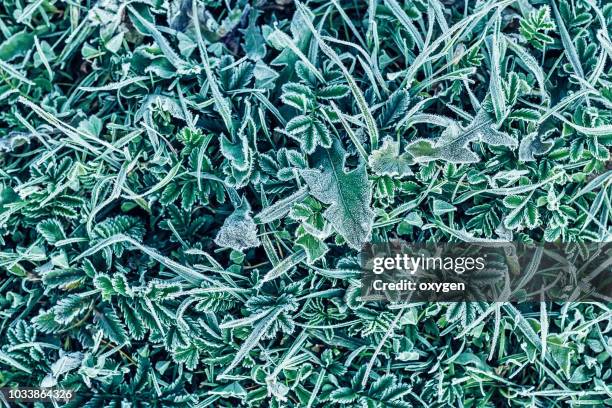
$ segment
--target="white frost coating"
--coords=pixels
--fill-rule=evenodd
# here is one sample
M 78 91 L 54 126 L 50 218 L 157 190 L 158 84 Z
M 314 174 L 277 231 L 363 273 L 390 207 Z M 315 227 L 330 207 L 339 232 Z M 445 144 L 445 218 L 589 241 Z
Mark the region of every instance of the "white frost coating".
M 548 100 L 549 96 L 548 95 L 545 88 L 545 76 L 543 71 L 536 59 L 525 49 L 521 46 L 510 39 L 504 36 L 505 42 L 512 51 L 516 53 L 519 58 L 524 64 L 527 69 L 533 74 L 540 88 L 542 101 Z
M 471 142 L 479 141 L 494 146 L 504 146 L 514 149 L 518 146 L 517 140 L 508 134 L 495 129 L 493 120 L 482 107 L 468 126 L 464 128 L 457 122 L 449 125 L 437 140 L 420 139 L 413 141 L 407 148 L 417 162 L 424 162 L 439 159 L 454 163 L 472 163 L 480 161 L 480 158 L 468 147 Z
M 175 99 L 162 95 L 148 95 L 135 115 L 134 121 L 138 122 L 143 119 L 143 118 L 146 113 L 151 111 L 155 108 L 168 113 L 175 118 L 185 120 L 184 112 Z
M 289 135 L 300 143 L 302 150 L 308 153 L 312 153 L 318 145 L 328 148 L 331 144 L 331 137 L 327 128 L 318 118 L 304 115 L 300 115 L 292 119 L 287 123 L 286 130 Z
M 251 165 L 251 152 L 248 144 L 248 140 L 245 135 L 240 132 L 237 139 L 239 140 L 232 142 L 223 135 L 220 136 L 220 143 L 221 151 L 224 157 L 228 158 L 233 168 L 239 171 L 247 171 Z
M 495 26 L 491 42 L 491 68 L 490 91 L 492 103 L 497 121 L 500 124 L 506 117 L 507 113 L 507 109 L 504 91 L 502 87 L 501 69 L 500 64 L 502 43 L 500 44 L 504 37 L 499 37 L 501 18 L 501 13 L 498 11 L 496 15 Z
M 311 169 L 301 170 L 301 174 L 309 188 L 312 196 L 329 206 L 323 213 L 324 217 L 331 223 L 334 228 L 346 241 L 351 248 L 360 249 L 371 237 L 374 214 L 370 207 L 370 203 L 372 195 L 372 187 L 367 177 L 364 163 L 360 163 L 357 168 L 349 172 L 345 172 L 344 167 L 346 153 L 338 140 L 334 139 L 331 149 L 317 148 L 314 157 L 316 166 L 323 170 Z
M 41 387 L 53 387 L 58 384 L 59 377 L 74 370 L 80 366 L 84 356 L 84 354 L 80 352 L 73 352 L 67 353 L 60 349 L 60 357 L 51 366 L 51 372 L 47 374 L 41 383 Z
M 307 189 L 304 187 L 287 197 L 276 202 L 268 207 L 265 208 L 258 214 L 254 217 L 261 223 L 268 223 L 274 221 L 283 217 L 287 214 L 293 205 L 295 203 L 301 200 L 307 196 Z
M 257 235 L 257 228 L 255 223 L 250 214 L 251 209 L 247 201 L 243 198 L 240 206 L 236 208 L 234 212 L 229 216 L 225 220 L 214 241 L 219 246 L 233 249 L 237 251 L 242 251 L 249 248 L 258 247 L 261 243 Z
M 536 131 L 524 137 L 521 141 L 519 148 L 519 161 L 526 162 L 535 161 L 534 155 L 540 155 L 544 154 L 549 151 L 553 147 L 553 143 L 549 141 L 542 142 Z
M 390 137 L 384 138 L 382 147 L 372 152 L 369 157 L 369 164 L 372 171 L 378 175 L 396 176 L 400 177 L 413 174 L 409 166 L 414 163 L 410 154 L 408 153 L 404 153 L 400 154 L 400 146 L 399 142 L 395 141 Z

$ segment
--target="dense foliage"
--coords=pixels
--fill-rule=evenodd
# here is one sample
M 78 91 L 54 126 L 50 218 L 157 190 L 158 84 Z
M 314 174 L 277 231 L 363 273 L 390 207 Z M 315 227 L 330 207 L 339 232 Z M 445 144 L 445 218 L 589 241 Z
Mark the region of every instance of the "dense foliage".
M 603 406 L 612 404 L 612 311 L 610 302 L 515 304 L 454 303 L 390 304 L 360 301 L 357 251 L 366 242 L 398 238 L 422 242 L 495 240 L 586 242 L 609 241 L 611 228 L 612 58 L 612 4 L 604 0 L 425 0 L 315 1 L 262 0 L 98 1 L 2 0 L 0 16 L 0 387 L 51 386 L 78 390 L 74 407 L 330 407 L 503 407 Z

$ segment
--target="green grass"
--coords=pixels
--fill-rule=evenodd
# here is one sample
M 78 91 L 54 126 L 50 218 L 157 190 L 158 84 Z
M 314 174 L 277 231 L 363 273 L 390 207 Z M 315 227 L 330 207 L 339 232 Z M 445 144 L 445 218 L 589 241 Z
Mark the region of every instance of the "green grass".
M 612 212 L 612 40 L 612 5 L 602 0 L 484 0 L 256 1 L 43 1 L 4 0 L 0 6 L 0 388 L 52 386 L 76 390 L 69 407 L 498 407 L 600 407 L 612 405 L 612 312 L 610 299 L 585 303 L 386 303 L 361 301 L 358 253 L 363 244 L 399 238 L 410 242 L 489 241 L 590 243 L 610 241 Z

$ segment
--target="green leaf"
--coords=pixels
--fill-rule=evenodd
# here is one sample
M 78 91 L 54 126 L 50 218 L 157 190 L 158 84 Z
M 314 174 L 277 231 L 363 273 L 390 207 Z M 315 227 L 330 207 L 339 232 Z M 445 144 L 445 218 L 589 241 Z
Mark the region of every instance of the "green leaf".
M 502 86 L 501 59 L 501 50 L 503 37 L 500 37 L 500 25 L 501 15 L 498 14 L 496 18 L 493 34 L 491 41 L 491 58 L 490 91 L 493 108 L 498 125 L 506 118 L 507 112 L 506 100 Z
M 291 82 L 283 85 L 283 91 L 281 98 L 284 103 L 293 107 L 301 111 L 304 111 L 309 108 L 312 108 L 314 104 L 314 95 L 310 88 L 302 84 Z M 292 131 L 287 128 L 288 133 Z
M 503 203 L 505 207 L 514 209 L 523 205 L 525 201 L 525 197 L 521 196 L 513 195 L 509 195 L 503 199 Z
M 253 325 L 253 328 L 249 336 L 245 339 L 240 348 L 235 354 L 233 359 L 231 362 L 218 377 L 224 377 L 245 358 L 250 351 L 258 344 L 260 338 L 265 334 L 267 330 L 274 322 L 280 313 L 284 310 L 282 306 L 278 306 L 268 312 L 262 317 L 261 317 L 257 323 Z
M 276 220 L 286 215 L 296 203 L 304 199 L 308 194 L 307 188 L 301 188 L 294 193 L 284 198 L 265 208 L 254 217 L 257 222 L 262 223 L 268 223 Z
M 169 62 L 177 69 L 182 69 L 186 67 L 187 63 L 179 57 L 162 34 L 157 28 L 157 27 L 146 19 L 131 6 L 126 6 L 129 11 L 129 15 L 134 23 L 140 25 L 142 33 L 151 35 Z
M 541 116 L 538 111 L 531 109 L 524 108 L 522 109 L 518 109 L 514 111 L 508 115 L 508 119 L 516 119 L 521 120 L 527 122 L 538 122 Z
M 414 164 L 412 157 L 409 153 L 404 153 L 400 154 L 400 144 L 389 137 L 384 138 L 382 147 L 372 152 L 369 157 L 369 165 L 373 172 L 378 175 L 394 176 L 401 177 L 413 174 L 410 165 Z
M 314 163 L 319 169 L 300 170 L 313 197 L 329 206 L 323 213 L 324 217 L 329 221 L 337 232 L 346 240 L 350 247 L 360 249 L 370 238 L 372 229 L 374 214 L 370 206 L 372 194 L 372 187 L 368 179 L 364 164 L 360 163 L 357 168 L 347 172 L 345 168 L 346 153 L 338 140 L 334 140 L 332 147 L 328 149 L 318 148 L 314 155 Z
M 304 233 L 295 240 L 295 244 L 303 248 L 307 256 L 307 263 L 311 264 L 318 260 L 326 254 L 328 250 L 328 246 L 324 242 L 318 238 L 308 233 Z
M 539 219 L 539 213 L 537 208 L 534 202 L 530 200 L 527 204 L 525 208 L 525 224 L 527 228 L 532 229 L 536 228 L 539 224 L 540 220 Z
M 436 199 L 434 199 L 432 207 L 432 211 L 434 215 L 442 215 L 451 212 L 456 211 L 456 207 L 442 200 Z
M 559 27 L 559 30 L 566 55 L 571 64 L 574 71 L 579 77 L 584 79 L 584 73 L 579 56 L 574 45 L 573 40 L 568 31 L 556 5 L 553 0 L 551 3 L 555 19 Z
M 403 221 L 409 224 L 417 227 L 421 227 L 423 225 L 423 221 L 421 217 L 418 212 L 412 212 L 405 216 Z
M 256 23 L 258 12 L 256 9 L 252 9 L 249 16 L 249 25 L 245 30 L 241 30 L 244 35 L 245 41 L 243 45 L 243 48 L 246 54 L 250 59 L 258 61 L 262 59 L 266 56 L 266 48 L 264 39 L 261 33 L 261 28 Z
M 524 48 L 507 37 L 505 37 L 505 42 L 508 46 L 508 48 L 514 52 L 519 58 L 525 66 L 534 76 L 539 85 L 542 102 L 549 98 L 545 85 L 545 77 L 542 68 L 534 57 Z
M 194 370 L 198 366 L 199 360 L 199 351 L 197 347 L 193 344 L 192 344 L 185 348 L 178 348 L 173 354 L 174 360 L 178 363 L 184 363 L 186 368 L 189 370 Z
M 125 328 L 112 308 L 108 307 L 100 311 L 96 312 L 96 322 L 105 337 L 118 345 L 121 345 L 129 341 Z
M 247 396 L 247 391 L 241 386 L 239 382 L 233 382 L 227 385 L 217 387 L 209 392 L 210 394 L 217 395 L 228 398 L 229 397 L 242 399 Z
M 405 115 L 408 109 L 410 101 L 410 96 L 408 92 L 404 90 L 398 90 L 392 94 L 384 105 L 378 118 L 381 128 L 385 128 L 391 126 L 397 122 L 401 117 Z
M 63 239 L 66 237 L 63 228 L 62 224 L 56 219 L 49 219 L 40 222 L 36 228 L 39 234 L 41 234 L 49 244 L 54 244 L 58 241 Z
M 135 311 L 133 307 L 129 305 L 127 299 L 119 299 L 118 304 L 120 309 L 122 313 L 123 321 L 127 328 L 129 334 L 131 338 L 135 340 L 139 340 L 143 339 L 146 332 L 146 329 L 143 322 L 143 317 L 139 315 L 139 313 Z
M 565 377 L 570 378 L 571 359 L 575 352 L 562 338 L 556 335 L 550 335 L 547 340 L 547 348 L 552 358 L 558 365 Z
M 104 274 L 100 274 L 95 276 L 93 282 L 95 287 L 101 291 L 102 298 L 107 301 L 111 299 L 112 296 L 116 293 L 113 287 L 112 280 L 108 275 Z
M 90 305 L 90 300 L 75 294 L 70 294 L 58 301 L 54 308 L 55 320 L 59 323 L 64 325 L 69 324 L 84 313 Z
M 347 387 L 343 387 L 333 391 L 330 395 L 331 399 L 335 402 L 341 404 L 349 404 L 354 402 L 358 398 L 358 394 L 354 392 L 351 388 Z
M 541 156 L 547 153 L 553 146 L 553 141 L 542 141 L 539 135 L 535 132 L 528 135 L 524 136 L 520 143 L 519 150 L 519 160 L 523 162 L 528 162 L 535 161 L 537 156 Z
M 34 36 L 31 32 L 21 31 L 14 34 L 5 40 L 0 45 L 0 60 L 7 62 L 9 62 L 16 58 L 24 55 L 34 47 Z
M 275 82 L 279 75 L 276 71 L 272 69 L 261 60 L 257 60 L 253 73 L 255 78 L 255 87 L 262 89 L 273 89 Z
M 80 366 L 84 356 L 83 353 L 77 352 L 71 352 L 69 353 L 60 353 L 60 358 L 55 361 L 51 366 L 51 375 L 57 379 L 61 376 L 74 370 Z
M 358 86 L 354 79 L 344 65 L 336 52 L 328 45 L 324 42 L 321 36 L 308 17 L 309 11 L 302 3 L 296 2 L 297 8 L 304 18 L 303 21 L 312 34 L 316 39 L 318 44 L 321 49 L 330 59 L 333 63 L 339 67 L 349 87 L 359 109 L 364 118 L 367 130 L 369 134 L 371 145 L 374 149 L 378 147 L 379 132 L 370 109 L 361 90 Z
M 317 91 L 317 97 L 325 99 L 339 99 L 345 97 L 350 91 L 349 87 L 345 85 L 341 84 L 331 84 Z
M 294 118 L 287 123 L 286 130 L 291 136 L 300 142 L 302 150 L 309 154 L 313 153 L 318 145 L 327 148 L 331 146 L 331 137 L 327 128 L 318 118 L 311 116 L 306 116 L 302 115 Z
M 10 366 L 27 373 L 29 374 L 33 373 L 31 369 L 26 367 L 14 358 L 9 355 L 3 351 L 1 349 L 0 351 L 0 363 Z
M 469 149 L 469 143 L 479 141 L 494 146 L 505 146 L 509 148 L 514 149 L 518 146 L 518 142 L 514 138 L 507 134 L 496 129 L 491 118 L 485 110 L 481 108 L 475 117 L 467 127 L 463 128 L 459 124 L 451 122 L 439 138 L 435 140 L 418 139 L 408 145 L 406 150 L 411 153 L 416 162 L 427 162 L 433 160 L 439 159 L 454 163 L 474 163 L 481 160 L 474 152 Z
M 250 248 L 257 247 L 262 244 L 257 235 L 257 227 L 253 219 L 250 214 L 251 210 L 250 206 L 247 200 L 243 198 L 239 207 L 236 208 L 233 213 L 226 218 L 214 241 L 218 245 L 222 247 L 230 248 L 237 251 L 243 251 Z

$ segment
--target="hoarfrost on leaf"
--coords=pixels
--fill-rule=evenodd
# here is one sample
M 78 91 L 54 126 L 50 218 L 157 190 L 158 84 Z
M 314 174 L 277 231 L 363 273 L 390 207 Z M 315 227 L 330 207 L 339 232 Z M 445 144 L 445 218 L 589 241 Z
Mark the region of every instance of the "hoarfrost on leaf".
M 370 206 L 372 194 L 372 187 L 367 177 L 365 163 L 361 162 L 358 167 L 348 172 L 345 169 L 346 152 L 338 140 L 335 138 L 330 149 L 317 148 L 314 154 L 314 166 L 321 169 L 309 169 L 300 171 L 309 188 L 312 196 L 329 206 L 323 213 L 324 217 L 329 221 L 337 232 L 345 239 L 349 246 L 355 249 L 360 249 L 371 237 L 374 214 Z
M 463 127 L 457 122 L 450 122 L 446 128 L 438 139 L 431 140 L 427 139 L 418 139 L 408 145 L 407 150 L 413 155 L 416 162 L 427 162 L 433 160 L 439 159 L 453 163 L 473 163 L 481 161 L 479 156 L 469 148 L 470 143 L 479 141 L 494 146 L 504 146 L 514 149 L 518 146 L 517 140 L 508 134 L 500 131 L 496 128 L 493 120 L 488 112 L 482 107 L 467 127 Z
M 410 154 L 406 152 L 400 154 L 400 146 L 399 142 L 395 141 L 390 137 L 386 137 L 383 141 L 382 147 L 372 152 L 369 157 L 369 164 L 371 169 L 374 173 L 379 175 L 394 176 L 400 177 L 413 174 L 409 166 L 414 163 Z
M 247 200 L 243 198 L 240 205 L 234 211 L 231 215 L 226 218 L 214 241 L 219 246 L 233 249 L 237 251 L 243 251 L 250 248 L 257 247 L 261 244 L 257 234 L 257 227 L 251 215 L 251 209 Z
M 540 137 L 537 132 L 533 132 L 523 138 L 520 143 L 519 150 L 519 160 L 525 162 L 535 161 L 535 155 L 542 155 L 548 152 L 553 146 L 553 142 L 549 141 L 542 141 Z

